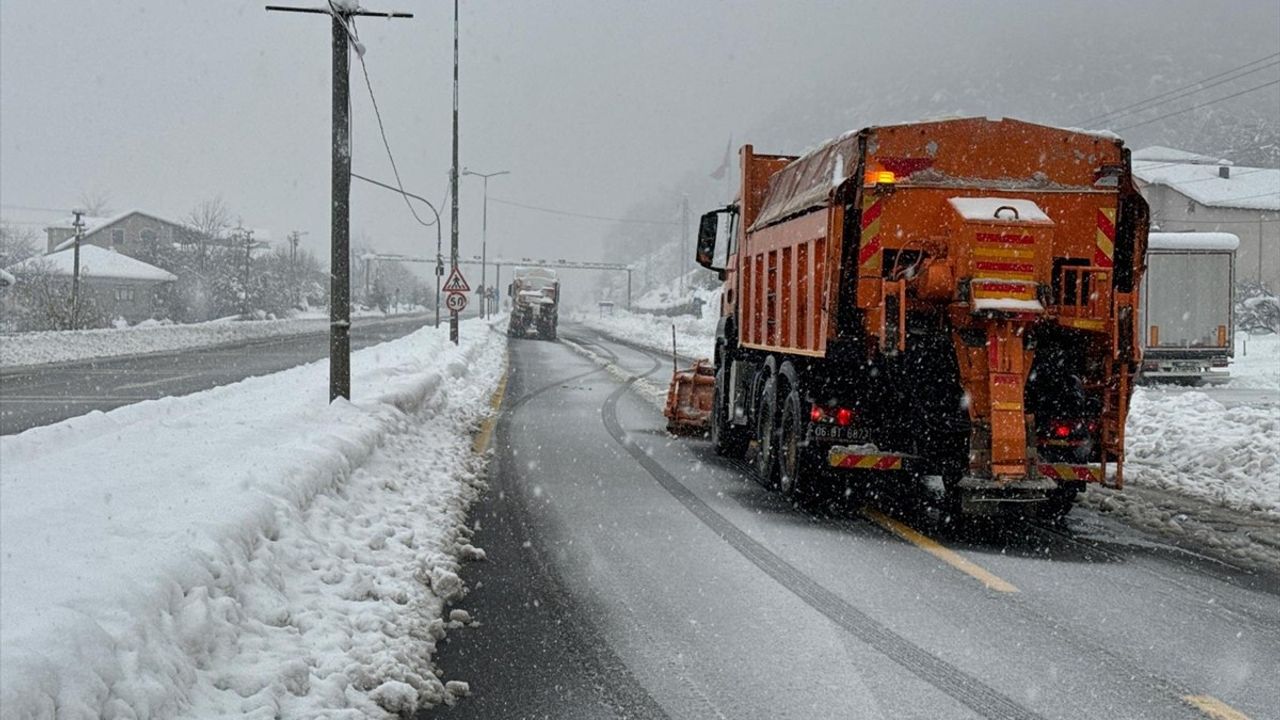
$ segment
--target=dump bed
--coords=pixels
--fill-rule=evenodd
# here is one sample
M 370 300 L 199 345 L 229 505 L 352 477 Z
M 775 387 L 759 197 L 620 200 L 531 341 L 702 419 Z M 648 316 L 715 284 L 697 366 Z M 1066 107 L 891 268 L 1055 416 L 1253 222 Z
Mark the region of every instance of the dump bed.
M 883 283 L 912 272 L 922 256 L 951 258 L 950 287 L 940 277 L 937 292 L 994 288 L 989 298 L 1009 307 L 1033 303 L 1064 319 L 1079 312 L 1058 312 L 1056 299 L 1078 301 L 1092 279 L 1065 267 L 1105 268 L 1109 288 L 1129 293 L 1143 249 L 1135 246 L 1134 217 L 1124 217 L 1121 197 L 1137 195 L 1128 178 L 1127 152 L 1117 138 L 1009 120 L 974 118 L 869 128 L 838 138 L 799 158 L 755 155 L 751 146 L 742 148 L 743 183 L 740 206 L 743 247 L 735 280 L 741 299 L 738 339 L 743 347 L 822 357 L 832 338 L 873 336 L 885 320 L 874 316 L 883 305 Z M 1015 247 L 1020 238 L 1034 245 L 1034 258 Z

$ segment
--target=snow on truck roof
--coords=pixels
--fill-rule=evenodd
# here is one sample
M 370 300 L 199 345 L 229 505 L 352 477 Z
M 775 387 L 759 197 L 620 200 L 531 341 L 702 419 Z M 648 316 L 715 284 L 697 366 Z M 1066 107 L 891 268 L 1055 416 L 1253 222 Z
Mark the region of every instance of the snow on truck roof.
M 1052 224 L 1051 220 L 1032 200 L 996 197 L 949 197 L 949 203 L 965 220 L 974 221 L 1031 223 L 1036 224 Z
M 1239 238 L 1234 234 L 1218 232 L 1153 232 L 1148 235 L 1148 250 L 1187 250 L 1210 251 L 1235 251 L 1239 245 Z
M 807 210 L 825 205 L 829 200 L 832 190 L 844 183 L 857 170 L 860 153 L 860 137 L 864 132 L 902 126 L 980 120 L 995 123 L 1007 122 L 1048 128 L 1078 134 L 1117 140 L 1117 136 L 1111 132 L 1040 125 L 1010 118 L 953 117 L 914 122 L 873 125 L 862 130 L 848 131 L 806 152 L 771 177 L 765 202 L 752 225 L 752 229 L 759 229 L 781 219 Z

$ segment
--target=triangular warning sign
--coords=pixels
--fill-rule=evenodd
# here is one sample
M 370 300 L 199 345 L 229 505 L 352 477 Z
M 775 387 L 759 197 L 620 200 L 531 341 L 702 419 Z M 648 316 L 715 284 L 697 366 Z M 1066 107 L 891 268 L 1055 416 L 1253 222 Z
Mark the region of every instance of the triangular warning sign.
M 459 292 L 469 292 L 470 288 L 457 267 L 454 267 L 441 290 L 448 293 Z

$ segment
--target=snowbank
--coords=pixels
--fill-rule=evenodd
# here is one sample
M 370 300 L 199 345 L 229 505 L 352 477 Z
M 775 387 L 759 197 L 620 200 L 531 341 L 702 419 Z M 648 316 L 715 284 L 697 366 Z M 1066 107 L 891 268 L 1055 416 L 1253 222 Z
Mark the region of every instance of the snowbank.
M 1266 389 L 1280 392 L 1280 334 L 1250 335 L 1242 332 L 1236 334 L 1234 356 L 1230 365 L 1230 387 Z
M 720 297 L 718 290 L 708 294 L 702 318 L 686 315 L 668 317 L 629 312 L 620 308 L 615 308 L 613 316 L 582 312 L 574 313 L 571 319 L 622 340 L 670 353 L 672 345 L 672 325 L 676 328 L 678 351 L 680 355 L 695 358 L 713 358 Z
M 455 556 L 472 554 L 462 516 L 475 491 L 471 434 L 503 372 L 505 338 L 474 319 L 463 324 L 463 344 L 455 349 L 443 333 L 430 328 L 353 354 L 353 402 L 327 403 L 327 363 L 323 361 L 195 394 L 136 404 L 0 438 L 0 629 L 0 702 L 6 717 L 221 717 L 382 716 L 449 698 L 428 664 L 436 640 L 443 636 L 442 607 L 463 593 Z
M 1158 390 L 1140 388 L 1135 391 L 1127 426 L 1126 481 L 1169 489 L 1199 497 L 1240 510 L 1261 510 L 1280 516 L 1280 407 L 1273 405 L 1243 405 L 1229 408 L 1202 392 L 1163 393 Z
M 0 335 L 0 368 L 123 356 L 168 351 L 292 335 L 328 331 L 328 317 L 299 317 L 287 319 L 254 321 L 237 321 L 228 319 L 192 324 L 164 324 L 145 322 L 132 327 L 67 331 L 48 331 Z M 352 314 L 357 317 L 384 317 L 381 313 Z

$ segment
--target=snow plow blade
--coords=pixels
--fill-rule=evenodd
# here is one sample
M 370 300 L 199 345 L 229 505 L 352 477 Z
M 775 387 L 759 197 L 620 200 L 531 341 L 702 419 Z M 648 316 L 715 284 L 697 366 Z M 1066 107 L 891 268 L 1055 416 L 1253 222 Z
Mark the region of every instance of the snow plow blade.
M 714 396 L 715 370 L 709 360 L 701 359 L 696 361 L 691 368 L 675 371 L 669 387 L 664 413 L 667 419 L 667 431 L 679 435 L 698 435 L 707 432 L 709 425 Z

